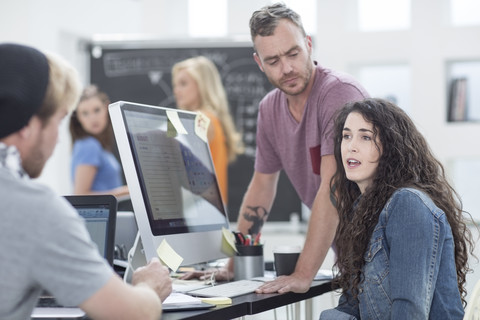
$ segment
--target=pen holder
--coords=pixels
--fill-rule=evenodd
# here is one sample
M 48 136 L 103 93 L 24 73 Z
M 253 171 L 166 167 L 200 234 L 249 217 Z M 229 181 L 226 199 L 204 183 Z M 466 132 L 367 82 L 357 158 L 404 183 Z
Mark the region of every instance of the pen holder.
M 238 251 L 234 257 L 234 280 L 238 280 L 249 279 L 256 277 L 264 277 L 264 264 L 263 249 L 263 245 L 255 245 L 249 246 L 241 245 L 237 245 L 236 247 Z

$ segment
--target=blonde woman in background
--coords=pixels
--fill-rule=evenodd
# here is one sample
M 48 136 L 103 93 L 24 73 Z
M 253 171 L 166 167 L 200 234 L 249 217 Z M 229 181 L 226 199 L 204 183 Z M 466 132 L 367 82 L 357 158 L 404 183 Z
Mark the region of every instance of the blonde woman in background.
M 199 56 L 176 63 L 172 69 L 172 77 L 173 89 L 177 107 L 184 110 L 195 111 L 199 111 L 205 114 L 210 120 L 210 125 L 207 134 L 214 165 L 222 197 L 224 203 L 227 204 L 228 200 L 228 164 L 236 159 L 237 155 L 243 152 L 243 145 L 240 134 L 235 127 L 229 109 L 226 93 L 224 88 L 218 71 L 212 61 L 203 56 Z

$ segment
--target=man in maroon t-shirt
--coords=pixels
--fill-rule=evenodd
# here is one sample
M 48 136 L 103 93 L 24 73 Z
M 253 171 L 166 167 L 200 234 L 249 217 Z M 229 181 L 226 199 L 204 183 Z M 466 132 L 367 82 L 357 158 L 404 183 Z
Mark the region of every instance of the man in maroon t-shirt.
M 347 102 L 364 98 L 369 95 L 351 76 L 323 68 L 315 63 L 312 58 L 312 39 L 305 34 L 299 15 L 282 4 L 274 4 L 254 12 L 250 21 L 250 29 L 255 51 L 254 58 L 260 68 L 276 88 L 261 101 L 259 110 L 257 128 L 257 147 L 254 173 L 241 207 L 237 226 L 239 231 L 246 234 L 257 234 L 269 215 L 256 215 L 260 211 L 269 213 L 274 199 L 280 170 L 285 171 L 303 202 L 312 210 L 305 244 L 294 273 L 289 276 L 278 277 L 275 281 L 265 284 L 256 291 L 260 293 L 281 292 L 306 292 L 319 269 L 333 241 L 338 221 L 337 213 L 330 200 L 330 179 L 336 169 L 333 153 L 333 140 L 330 133 L 334 113 Z M 229 263 L 230 272 L 234 271 Z M 263 210 L 251 210 L 259 207 Z
M 260 68 L 275 87 L 260 103 L 257 125 L 257 147 L 254 173 L 240 208 L 237 229 L 244 234 L 257 235 L 267 219 L 274 200 L 280 171 L 285 171 L 303 202 L 311 209 L 311 213 L 306 241 L 293 275 L 279 277 L 274 281 L 265 284 L 256 291 L 260 293 L 281 292 L 304 292 L 308 290 L 333 241 L 338 221 L 337 213 L 330 199 L 330 179 L 335 172 L 336 167 L 333 151 L 333 140 L 330 134 L 334 113 L 348 101 L 361 100 L 369 95 L 351 76 L 320 67 L 312 58 L 312 38 L 306 35 L 299 15 L 282 4 L 272 4 L 253 13 L 250 22 L 251 35 L 255 50 L 254 58 Z M 226 269 L 216 272 L 216 279 L 232 279 L 234 272 L 231 259 Z

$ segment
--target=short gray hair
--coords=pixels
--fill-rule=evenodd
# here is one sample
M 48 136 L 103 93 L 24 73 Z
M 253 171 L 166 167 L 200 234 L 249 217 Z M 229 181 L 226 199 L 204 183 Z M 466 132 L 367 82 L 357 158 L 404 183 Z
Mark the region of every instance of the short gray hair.
M 300 15 L 282 3 L 276 3 L 271 5 L 266 6 L 258 10 L 253 13 L 249 23 L 252 42 L 253 42 L 256 36 L 271 36 L 276 28 L 280 20 L 285 19 L 289 20 L 299 28 L 304 36 L 307 36 L 303 26 Z

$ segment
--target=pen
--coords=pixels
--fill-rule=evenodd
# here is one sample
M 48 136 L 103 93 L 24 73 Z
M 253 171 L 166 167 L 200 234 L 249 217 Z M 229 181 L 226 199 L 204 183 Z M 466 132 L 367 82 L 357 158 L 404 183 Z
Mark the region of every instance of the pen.
M 241 245 L 245 245 L 245 238 L 241 232 L 237 232 L 235 233 L 238 237 L 238 244 Z
M 259 232 L 255 237 L 255 239 L 253 245 L 259 245 L 259 244 L 261 233 Z
M 245 245 L 246 238 L 245 237 L 242 233 L 238 232 L 240 233 L 238 233 L 241 240 L 241 244 L 244 245 Z
M 243 244 L 243 240 L 240 236 L 240 234 L 241 233 L 232 231 L 233 234 L 235 238 L 237 244 Z

